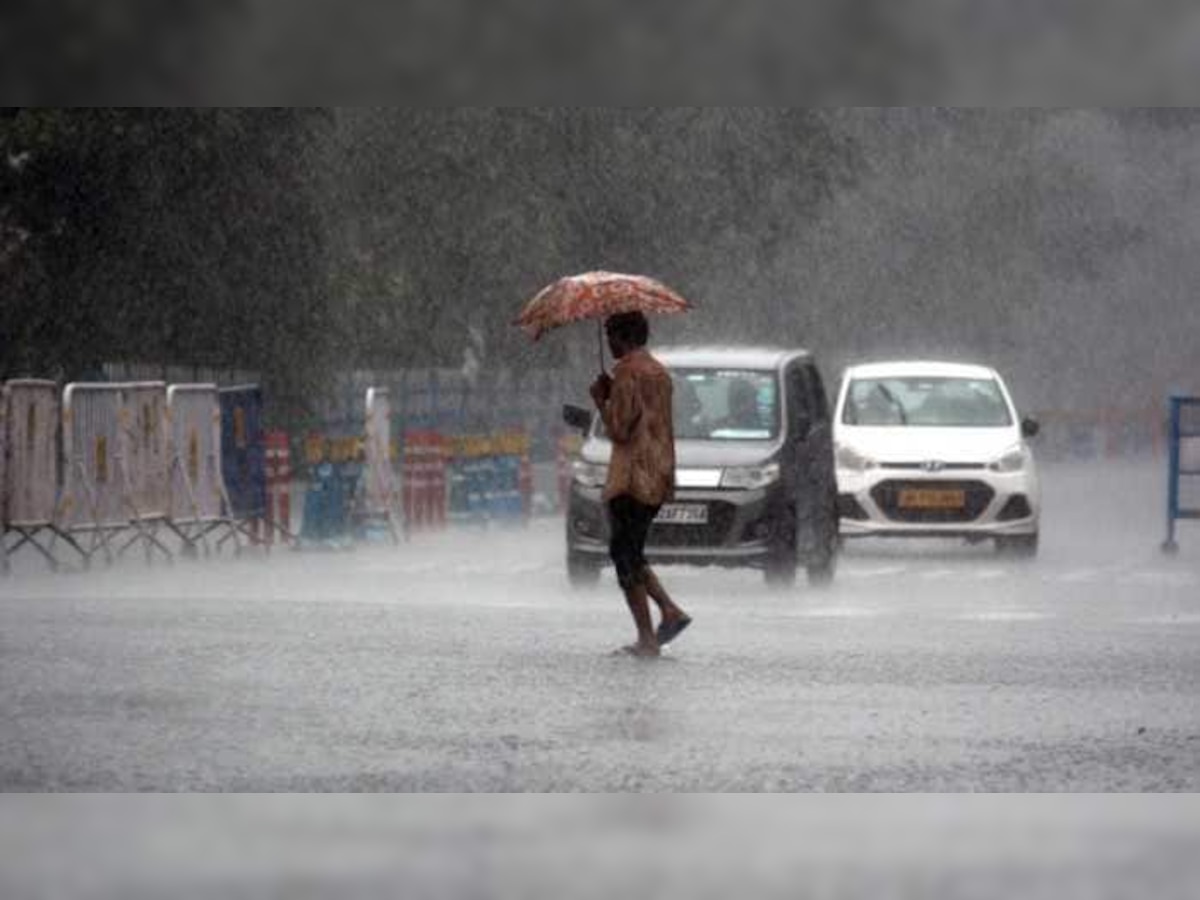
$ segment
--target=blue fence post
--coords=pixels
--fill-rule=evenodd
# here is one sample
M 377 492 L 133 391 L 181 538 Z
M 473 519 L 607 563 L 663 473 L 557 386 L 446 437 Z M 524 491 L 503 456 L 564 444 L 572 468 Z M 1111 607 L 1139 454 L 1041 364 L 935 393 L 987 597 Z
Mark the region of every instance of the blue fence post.
M 1173 554 L 1177 552 L 1176 527 L 1179 511 L 1180 453 L 1180 423 L 1181 401 L 1179 397 L 1171 397 L 1169 403 L 1169 438 L 1168 485 L 1167 512 L 1167 536 L 1163 546 L 1164 553 Z
M 1196 502 L 1194 492 L 1189 492 L 1189 502 L 1185 502 L 1183 496 L 1184 479 L 1200 479 L 1200 426 L 1195 422 L 1200 413 L 1200 397 L 1172 396 L 1170 402 L 1169 454 L 1167 518 L 1167 536 L 1162 546 L 1164 553 L 1173 554 L 1178 551 L 1177 536 L 1177 523 L 1183 519 L 1200 520 L 1200 503 Z M 1188 453 L 1184 453 L 1186 441 Z

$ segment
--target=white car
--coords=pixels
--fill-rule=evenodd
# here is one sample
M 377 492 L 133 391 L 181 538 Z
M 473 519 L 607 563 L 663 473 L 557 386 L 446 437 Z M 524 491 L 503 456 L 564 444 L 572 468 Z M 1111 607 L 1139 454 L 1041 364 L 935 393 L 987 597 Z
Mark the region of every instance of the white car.
M 1040 495 L 1035 462 L 1027 441 L 1039 431 L 1036 420 L 1020 420 L 1007 388 L 996 370 L 980 366 L 930 362 L 889 362 L 855 366 L 846 371 L 838 395 L 833 428 L 839 498 L 841 536 L 908 536 L 963 537 L 971 540 L 994 539 L 998 549 L 1033 557 L 1038 548 Z

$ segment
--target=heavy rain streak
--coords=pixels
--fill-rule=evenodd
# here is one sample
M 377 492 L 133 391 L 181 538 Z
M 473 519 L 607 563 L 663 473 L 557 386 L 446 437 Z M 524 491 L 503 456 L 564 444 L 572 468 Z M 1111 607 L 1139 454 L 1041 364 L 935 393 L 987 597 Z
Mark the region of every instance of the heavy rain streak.
M 0 566 L 0 788 L 11 791 L 831 792 L 1174 792 L 1200 789 L 1200 528 L 1200 305 L 1200 115 L 1194 111 L 745 108 L 549 108 L 3 109 L 0 113 Z M 309 875 L 364 884 L 390 870 L 437 884 L 467 837 L 426 830 L 430 856 L 396 861 L 321 842 L 295 808 L 273 804 L 239 820 L 310 829 Z M 602 871 L 611 896 L 627 884 L 594 855 L 539 882 L 493 846 L 471 872 L 559 895 L 577 872 Z M 1147 858 L 1196 874 L 1194 856 L 1125 841 L 1116 857 L 1083 837 L 1099 885 Z M 700 808 L 677 804 L 596 807 L 615 836 L 668 829 Z M 203 881 L 195 858 L 165 852 L 113 897 Z M 0 893 L 51 882 L 52 860 L 6 852 Z M 874 840 L 908 859 L 945 858 L 951 818 L 937 839 L 909 847 L 874 820 Z M 529 816 L 537 841 L 562 840 L 567 809 Z M 85 815 L 62 840 L 86 854 L 94 834 Z M 401 841 L 417 823 L 375 819 L 376 833 Z M 0 832 L 19 836 L 20 811 L 0 814 Z M 740 869 L 709 880 L 737 891 Z M 1071 831 L 1042 808 L 1042 827 Z

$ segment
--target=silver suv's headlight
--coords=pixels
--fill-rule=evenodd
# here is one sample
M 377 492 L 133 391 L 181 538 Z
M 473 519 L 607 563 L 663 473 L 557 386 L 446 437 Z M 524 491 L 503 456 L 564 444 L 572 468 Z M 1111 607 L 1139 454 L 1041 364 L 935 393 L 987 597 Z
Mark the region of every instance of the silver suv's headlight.
M 835 449 L 836 464 L 838 468 L 859 472 L 867 471 L 876 467 L 876 461 L 847 445 L 838 444 Z
M 574 460 L 572 467 L 573 478 L 580 485 L 590 488 L 604 487 L 607 481 L 608 469 L 606 465 L 588 462 L 584 460 Z
M 762 488 L 770 485 L 779 480 L 781 472 L 779 463 L 773 462 L 759 466 L 737 467 L 729 467 L 724 469 L 721 480 L 721 487 L 729 489 L 741 489 L 746 490 Z
M 1015 445 L 1006 451 L 999 457 L 989 464 L 989 468 L 993 471 L 1003 473 L 1014 473 L 1024 469 L 1026 462 L 1026 452 L 1024 447 L 1020 445 Z

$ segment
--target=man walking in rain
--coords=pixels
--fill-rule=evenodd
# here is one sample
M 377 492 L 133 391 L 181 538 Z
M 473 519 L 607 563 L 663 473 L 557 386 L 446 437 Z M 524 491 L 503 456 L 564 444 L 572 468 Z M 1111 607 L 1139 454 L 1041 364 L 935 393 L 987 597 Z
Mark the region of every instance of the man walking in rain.
M 645 349 L 650 329 L 643 313 L 633 312 L 610 316 L 604 325 L 612 356 L 617 360 L 612 377 L 602 373 L 591 386 L 591 393 L 613 447 L 604 497 L 608 507 L 611 534 L 610 553 L 637 630 L 637 642 L 620 651 L 639 657 L 654 657 L 689 625 L 692 620 L 673 602 L 645 560 L 644 549 L 649 529 L 662 504 L 674 496 L 675 460 L 672 412 L 672 382 L 667 370 Z M 653 600 L 662 613 L 658 629 L 654 629 L 648 600 Z

